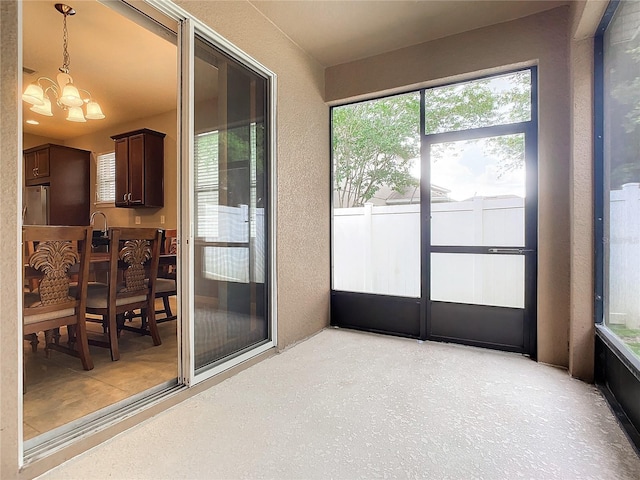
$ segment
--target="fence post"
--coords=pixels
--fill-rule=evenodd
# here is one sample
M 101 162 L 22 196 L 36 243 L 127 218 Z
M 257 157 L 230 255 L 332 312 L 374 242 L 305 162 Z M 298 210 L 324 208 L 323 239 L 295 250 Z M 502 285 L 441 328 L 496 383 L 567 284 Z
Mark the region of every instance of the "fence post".
M 373 237 L 372 216 L 373 203 L 364 203 L 364 227 L 365 233 L 364 252 L 364 277 L 365 291 L 371 293 L 373 292 L 373 280 L 375 272 L 375 264 L 372 257 L 372 245 L 374 241 Z
M 475 303 L 484 303 L 484 279 L 485 273 L 483 268 L 485 257 L 480 255 L 472 254 L 473 262 L 472 261 L 473 269 L 474 286 L 473 297 Z M 483 219 L 484 197 L 480 196 L 477 196 L 473 198 L 472 208 L 473 214 L 473 227 L 474 237 L 473 241 L 475 245 L 482 245 L 483 243 L 484 232 Z

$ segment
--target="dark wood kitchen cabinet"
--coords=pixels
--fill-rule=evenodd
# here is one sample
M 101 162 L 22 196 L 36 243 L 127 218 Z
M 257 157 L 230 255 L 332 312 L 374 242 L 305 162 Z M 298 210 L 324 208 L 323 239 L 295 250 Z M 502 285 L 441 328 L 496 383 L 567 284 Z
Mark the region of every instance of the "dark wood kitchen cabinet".
M 53 144 L 46 144 L 24 150 L 25 172 L 25 186 L 49 186 L 49 225 L 89 225 L 90 215 L 90 172 L 91 152 L 84 150 Z
M 43 148 L 37 147 L 36 151 L 29 150 L 24 152 L 25 166 L 25 182 L 27 186 L 41 185 L 49 180 L 49 160 L 50 148 Z
M 141 129 L 134 131 L 115 135 L 111 137 L 115 142 L 115 168 L 116 172 L 115 187 L 115 203 L 117 207 L 127 207 L 131 208 L 146 207 L 164 207 L 163 175 L 164 157 L 164 140 L 165 134 L 147 129 Z

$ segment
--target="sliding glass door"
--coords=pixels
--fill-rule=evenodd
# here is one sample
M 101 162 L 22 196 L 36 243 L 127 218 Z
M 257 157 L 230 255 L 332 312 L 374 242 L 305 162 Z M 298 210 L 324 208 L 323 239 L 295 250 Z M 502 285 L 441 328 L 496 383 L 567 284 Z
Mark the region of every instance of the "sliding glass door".
M 193 180 L 192 184 L 193 244 L 193 292 L 194 298 L 193 363 L 196 374 L 268 341 L 272 338 L 269 313 L 268 248 L 269 217 L 268 182 L 268 79 L 223 52 L 204 37 L 196 35 L 194 40 L 193 87 Z

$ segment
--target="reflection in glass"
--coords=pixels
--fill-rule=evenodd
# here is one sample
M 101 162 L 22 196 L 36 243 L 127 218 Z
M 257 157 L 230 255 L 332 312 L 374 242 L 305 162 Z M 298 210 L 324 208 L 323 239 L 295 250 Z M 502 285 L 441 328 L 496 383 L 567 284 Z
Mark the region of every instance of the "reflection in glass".
M 420 140 L 419 136 L 420 104 L 419 93 L 406 94 L 337 107 L 332 110 L 333 186 L 333 256 L 332 260 L 333 289 L 338 290 L 404 296 L 415 297 L 420 296 L 420 204 L 419 171 Z
M 640 177 L 640 102 L 640 36 L 636 35 L 640 28 L 640 1 L 621 2 L 605 34 L 604 48 L 605 164 L 605 238 L 604 246 L 610 248 L 605 254 L 608 263 L 605 267 L 606 302 L 605 323 L 627 346 L 630 352 L 640 357 L 640 296 L 637 289 L 640 284 Z
M 425 92 L 425 134 L 433 134 L 528 121 L 531 119 L 531 70 L 517 72 L 461 83 L 428 89 Z
M 524 246 L 524 205 L 525 191 L 524 134 L 511 135 L 453 142 L 433 144 L 430 151 L 431 167 L 431 245 Z M 437 196 L 432 192 L 441 192 Z
M 524 308 L 524 279 L 525 257 L 521 255 L 498 255 L 431 253 L 431 300 L 436 301 L 509 307 L 518 308 Z
M 200 39 L 196 39 L 195 76 L 194 200 L 195 204 L 194 280 L 195 296 L 195 365 L 197 370 L 266 340 L 269 336 L 267 308 L 266 267 L 266 152 L 265 145 L 267 81 L 225 56 Z

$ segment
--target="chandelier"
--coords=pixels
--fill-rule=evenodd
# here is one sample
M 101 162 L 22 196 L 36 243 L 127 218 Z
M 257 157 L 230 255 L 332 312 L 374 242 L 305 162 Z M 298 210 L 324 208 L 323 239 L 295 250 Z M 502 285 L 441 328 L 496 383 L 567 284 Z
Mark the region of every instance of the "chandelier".
M 67 120 L 75 122 L 86 122 L 86 119 L 102 119 L 106 117 L 102 112 L 100 105 L 92 99 L 91 94 L 86 90 L 77 88 L 74 84 L 70 73 L 70 57 L 68 51 L 68 44 L 67 17 L 76 13 L 74 9 L 67 5 L 58 3 L 54 6 L 63 16 L 63 64 L 60 68 L 55 81 L 45 76 L 38 78 L 36 82 L 29 84 L 22 95 L 22 100 L 32 105 L 30 110 L 36 113 L 47 116 L 53 116 L 52 109 L 52 98 L 56 105 L 67 112 Z M 86 113 L 81 107 L 86 107 Z

